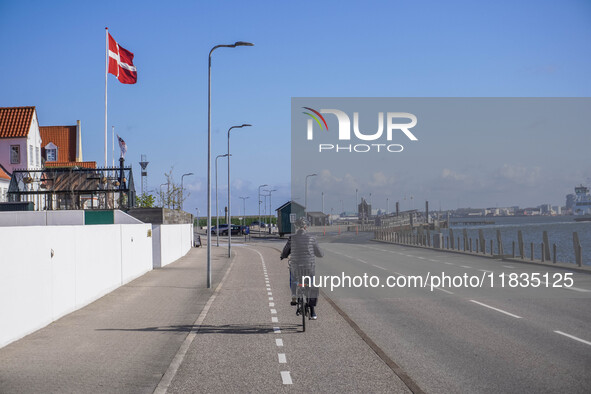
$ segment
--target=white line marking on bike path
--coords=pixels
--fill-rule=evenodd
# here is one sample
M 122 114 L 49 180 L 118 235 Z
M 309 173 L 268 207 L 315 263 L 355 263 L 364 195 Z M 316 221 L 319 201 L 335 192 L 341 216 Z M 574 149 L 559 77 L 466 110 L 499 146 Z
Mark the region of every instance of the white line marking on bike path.
M 281 371 L 281 375 L 283 383 L 284 384 L 293 384 L 289 371 Z
M 274 341 L 276 341 L 276 345 L 279 347 L 283 347 L 283 340 L 279 338 L 278 338 Z
M 279 363 L 283 363 L 281 364 L 287 363 L 286 357 L 285 353 L 278 353 L 278 359 Z

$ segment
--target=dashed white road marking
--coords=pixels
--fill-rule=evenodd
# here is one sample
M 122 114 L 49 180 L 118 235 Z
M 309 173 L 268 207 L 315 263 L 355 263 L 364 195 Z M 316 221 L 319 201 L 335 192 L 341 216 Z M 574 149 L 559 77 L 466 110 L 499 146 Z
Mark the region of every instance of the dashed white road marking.
M 520 319 L 521 317 L 503 310 L 496 308 L 480 302 L 473 300 L 469 300 L 472 302 L 480 305 L 485 307 L 496 311 L 507 315 L 512 317 Z
M 444 262 L 444 264 L 449 265 L 456 265 L 454 263 L 446 262 Z
M 512 269 L 516 268 L 513 266 L 503 265 L 503 267 Z
M 279 327 L 273 327 L 274 334 L 275 333 L 281 333 L 281 331 Z
M 578 341 L 587 345 L 591 345 L 591 342 L 587 341 L 577 337 L 570 334 L 565 333 L 560 331 L 553 331 L 556 333 Z
M 492 271 L 483 269 L 479 269 L 479 271 L 484 272 L 494 272 Z
M 468 269 L 471 269 L 473 267 L 461 265 L 460 267 Z
M 270 309 L 271 314 L 277 314 L 277 310 L 275 309 Z
M 278 318 L 276 317 L 272 317 L 271 320 L 273 323 L 277 323 L 278 322 Z
M 269 307 L 274 307 L 275 305 L 275 303 L 273 302 L 269 302 Z
M 289 371 L 281 371 L 281 375 L 283 384 L 293 384 Z
M 566 290 L 570 290 L 580 292 L 591 292 L 591 290 L 584 289 L 575 287 L 570 286 L 572 287 L 562 287 Z
M 273 301 L 275 299 L 273 297 L 269 297 L 269 301 Z
M 287 363 L 286 357 L 285 353 L 278 353 L 278 359 L 279 363 Z
M 276 341 L 276 346 L 281 347 L 283 347 L 283 340 L 279 338 L 277 338 Z
M 272 292 L 268 292 L 268 294 L 267 292 L 268 296 L 272 296 Z
M 385 270 L 387 269 L 380 266 L 373 264 L 371 265 L 373 266 L 380 269 Z
M 360 259 L 356 259 L 359 261 L 365 264 L 370 264 L 365 261 Z
M 429 261 L 434 262 L 439 262 L 439 260 L 432 259 L 428 259 Z

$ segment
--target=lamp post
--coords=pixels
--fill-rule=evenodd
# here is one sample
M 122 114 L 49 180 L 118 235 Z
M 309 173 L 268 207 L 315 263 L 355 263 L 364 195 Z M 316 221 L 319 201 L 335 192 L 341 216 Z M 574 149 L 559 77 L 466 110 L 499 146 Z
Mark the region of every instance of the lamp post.
M 197 214 L 197 227 L 199 230 L 199 208 L 196 208 Z
M 195 174 L 193 173 L 186 173 L 181 176 L 181 199 L 180 204 L 181 210 L 183 210 L 184 194 L 183 178 L 186 176 L 190 176 Z
M 228 168 L 228 257 L 231 257 L 231 230 L 232 226 L 231 219 L 231 202 L 230 171 L 230 130 L 237 128 L 250 127 L 250 124 L 243 124 L 239 126 L 233 126 L 228 129 L 227 136 L 227 146 Z
M 208 230 L 211 230 L 211 60 L 213 51 L 221 47 L 234 48 L 240 46 L 252 46 L 255 44 L 239 41 L 233 44 L 227 45 L 217 45 L 212 48 L 209 53 L 208 70 L 208 146 L 207 169 L 208 167 L 207 176 L 207 222 Z M 211 288 L 211 231 L 207 231 L 207 288 Z
M 219 247 L 219 218 L 218 197 L 218 189 L 217 178 L 218 180 L 217 173 L 218 173 L 217 168 L 217 159 L 221 157 L 225 157 L 229 155 L 227 154 L 223 154 L 225 155 L 220 155 L 216 156 L 215 165 L 215 185 L 216 215 L 216 246 Z
M 244 227 L 245 221 L 245 203 L 246 199 L 250 199 L 249 198 L 248 196 L 244 197 L 238 197 L 243 200 L 243 219 L 242 224 Z
M 359 217 L 358 200 L 358 189 L 356 189 L 355 193 L 356 191 L 355 205 L 354 209 L 357 210 L 358 215 L 357 216 Z
M 272 228 L 271 226 L 272 222 L 272 209 L 271 198 L 272 192 L 277 191 L 277 189 L 274 189 L 270 190 L 263 190 L 269 193 L 269 230 L 269 234 L 271 234 Z
M 307 186 L 308 178 L 310 177 L 317 176 L 317 174 L 313 173 L 315 174 L 310 174 L 306 176 L 305 181 L 305 212 L 307 212 Z
M 259 205 L 258 203 L 259 217 L 259 235 L 260 237 L 261 219 L 261 214 L 260 210 L 261 200 L 261 187 L 265 187 L 269 185 L 267 184 L 263 184 L 258 187 L 258 197 Z
M 389 199 L 388 197 L 386 198 L 387 202 L 387 206 L 386 215 L 390 214 L 389 213 Z

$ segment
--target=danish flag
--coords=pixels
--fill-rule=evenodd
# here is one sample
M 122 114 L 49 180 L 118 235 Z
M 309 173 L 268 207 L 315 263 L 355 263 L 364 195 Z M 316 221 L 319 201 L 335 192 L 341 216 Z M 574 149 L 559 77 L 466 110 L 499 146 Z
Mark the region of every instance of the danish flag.
M 116 76 L 121 83 L 128 84 L 135 84 L 137 81 L 137 71 L 133 63 L 134 54 L 120 46 L 118 44 L 108 32 L 109 48 L 108 52 L 109 56 L 109 61 L 108 72 Z

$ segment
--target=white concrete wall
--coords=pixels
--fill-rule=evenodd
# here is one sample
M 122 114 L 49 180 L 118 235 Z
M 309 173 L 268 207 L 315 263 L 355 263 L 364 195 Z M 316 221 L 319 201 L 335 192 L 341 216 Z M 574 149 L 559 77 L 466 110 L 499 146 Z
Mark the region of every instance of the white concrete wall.
M 160 225 L 153 225 L 153 238 L 152 238 L 154 262 L 154 268 L 158 268 L 163 267 L 173 262 L 186 254 L 191 249 L 193 242 L 193 224 L 162 224 Z
M 0 264 L 0 347 L 20 338 L 97 299 L 118 287 L 142 275 L 152 269 L 152 239 L 148 236 L 151 224 L 134 224 L 130 225 L 57 226 L 0 227 L 0 248 L 2 252 Z
M 0 227 L 7 226 L 42 226 L 46 225 L 50 226 L 65 225 L 83 225 L 85 222 L 84 210 L 57 210 L 53 211 L 22 211 L 0 212 Z M 114 218 L 115 224 L 141 224 L 141 221 L 119 210 L 114 210 Z
M 114 213 L 114 220 L 116 224 L 136 224 L 143 223 L 143 222 L 128 214 L 124 212 L 119 210 L 115 210 Z

